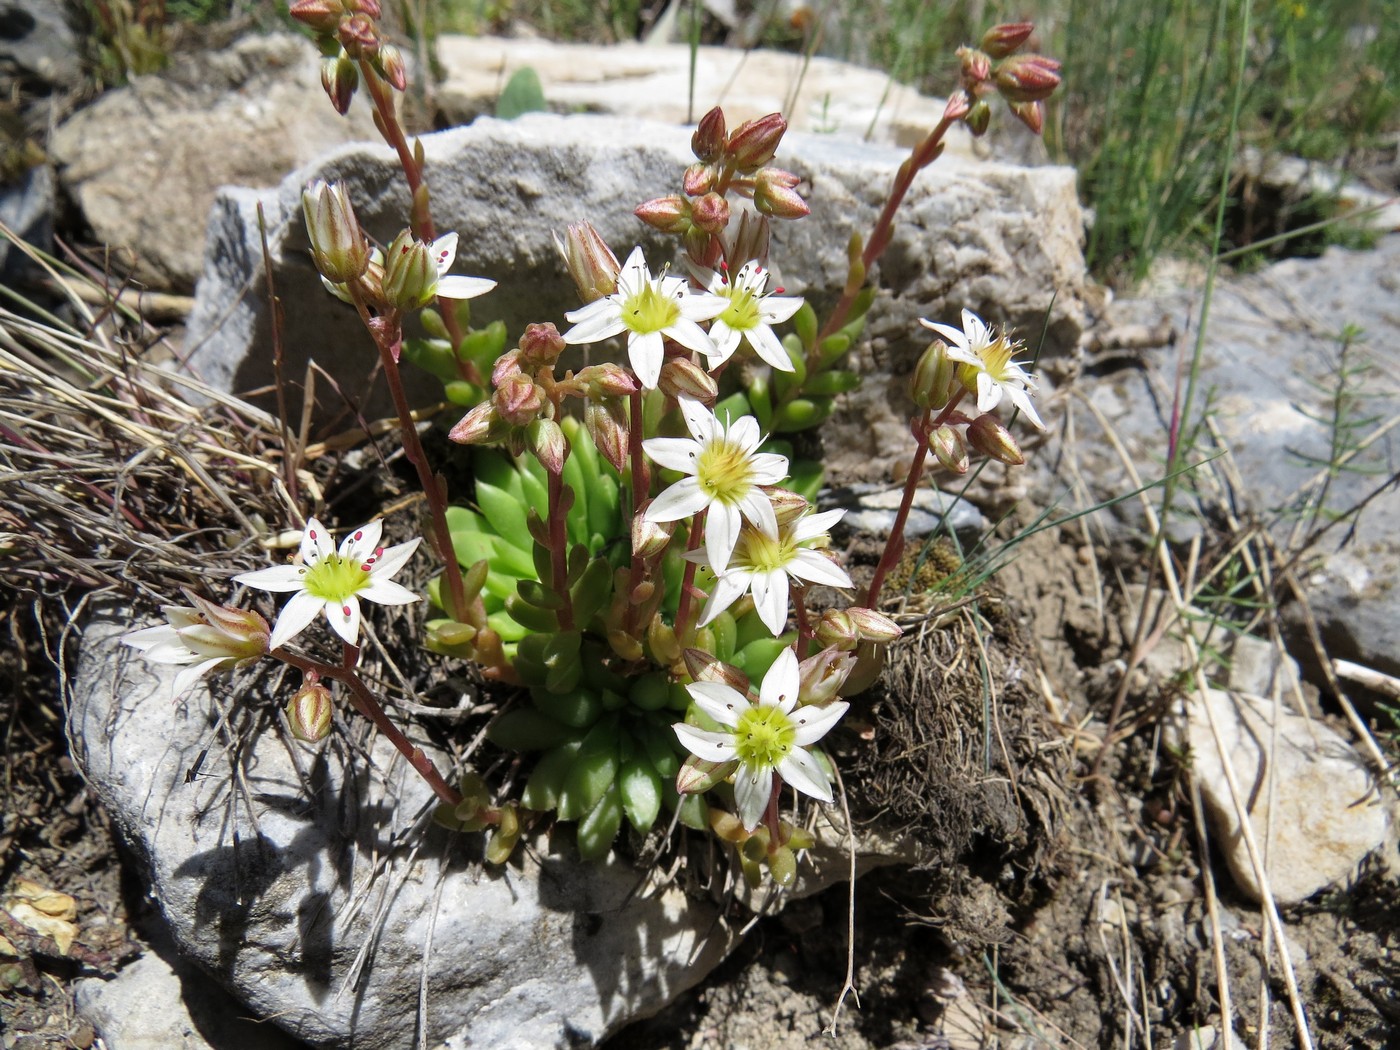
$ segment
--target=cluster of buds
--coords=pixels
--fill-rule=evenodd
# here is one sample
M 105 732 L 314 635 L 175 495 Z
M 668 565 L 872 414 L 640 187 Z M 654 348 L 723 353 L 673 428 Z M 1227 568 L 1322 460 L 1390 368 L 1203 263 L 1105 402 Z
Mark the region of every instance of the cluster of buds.
M 963 90 L 968 101 L 967 112 L 962 118 L 974 135 L 981 135 L 987 128 L 990 117 L 986 96 L 992 93 L 1000 94 L 1013 112 L 1033 133 L 1040 134 L 1044 123 L 1044 102 L 1060 83 L 1060 62 L 1034 53 L 1015 53 L 1029 40 L 1034 28 L 1033 22 L 997 24 L 984 35 L 978 48 L 962 47 L 956 52 L 960 61 Z
M 467 413 L 450 431 L 449 439 L 462 444 L 505 443 L 514 456 L 530 450 L 552 474 L 561 471 L 568 444 L 554 419 L 555 412 L 553 368 L 566 345 L 553 323 L 529 325 L 515 349 L 503 354 L 497 361 L 491 375 L 493 391 L 490 397 Z
M 362 71 L 370 71 L 397 90 L 403 91 L 407 83 L 407 73 L 402 51 L 385 38 L 379 23 L 382 12 L 380 0 L 293 0 L 288 11 L 293 18 L 315 31 L 322 54 L 321 69 L 322 85 L 335 108 L 341 114 L 346 113 L 359 84 Z

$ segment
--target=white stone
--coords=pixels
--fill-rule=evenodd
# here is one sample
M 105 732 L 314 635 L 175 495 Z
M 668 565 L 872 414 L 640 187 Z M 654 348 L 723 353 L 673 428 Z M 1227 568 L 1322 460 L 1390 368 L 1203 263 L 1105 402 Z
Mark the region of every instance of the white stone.
M 1298 716 L 1255 696 L 1210 689 L 1206 694 L 1248 812 L 1255 843 L 1266 855 L 1266 872 L 1271 890 L 1278 904 L 1295 904 L 1330 886 L 1345 885 L 1368 855 L 1386 846 L 1390 833 L 1392 816 L 1360 754 L 1342 736 L 1318 720 Z M 1186 730 L 1194 774 L 1200 786 L 1213 837 L 1241 891 L 1257 901 L 1262 895 L 1244 840 L 1240 817 L 1229 792 L 1220 755 L 1200 696 L 1193 694 L 1187 701 Z

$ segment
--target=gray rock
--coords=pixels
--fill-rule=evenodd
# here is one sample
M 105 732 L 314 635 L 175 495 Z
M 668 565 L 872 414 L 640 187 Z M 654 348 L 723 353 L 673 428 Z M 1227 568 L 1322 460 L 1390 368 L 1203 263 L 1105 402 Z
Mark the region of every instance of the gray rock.
M 205 224 L 218 187 L 227 183 L 259 187 L 276 185 L 289 171 L 339 144 L 376 137 L 369 104 L 358 97 L 346 118 L 337 115 L 324 97 L 315 49 L 307 39 L 289 35 L 246 38 L 226 50 L 183 57 L 169 73 L 136 78 L 129 86 L 109 91 L 58 127 L 49 143 L 66 193 L 78 204 L 99 240 L 132 251 L 139 276 L 153 285 L 184 291 L 191 289 L 203 266 Z
M 952 159 L 924 171 L 909 195 L 893 242 L 880 265 L 881 292 L 851 366 L 866 375 L 863 388 L 843 397 L 838 413 L 823 430 L 829 476 L 836 482 L 889 474 L 882 464 L 910 454 L 908 376 L 929 339 L 916 319 L 927 314 L 955 321 L 961 306 L 1038 333 L 1047 321 L 1051 346 L 1073 346 L 1081 331 L 1086 280 L 1080 248 L 1082 218 L 1069 168 L 1030 169 Z M 674 246 L 632 218 L 634 204 L 673 191 L 691 157 L 685 128 L 605 117 L 534 114 L 510 123 L 489 120 L 423 138 L 438 228 L 463 234 L 457 271 L 497 279 L 501 287 L 472 303 L 474 323 L 503 319 L 514 335 L 532 320 L 565 324 L 563 314 L 578 304 L 550 238 L 570 222 L 589 217 L 621 257 L 641 242 L 654 266 L 673 258 Z M 349 393 L 359 393 L 374 352 L 353 311 L 324 292 L 310 263 L 299 203 L 300 188 L 315 177 L 351 182 L 358 214 L 371 235 L 387 241 L 403 226 L 408 197 L 387 147 L 346 147 L 290 176 L 275 192 L 223 191 L 211 219 L 209 249 L 187 340 L 192 366 L 217 387 L 246 391 L 272 383 L 269 322 L 261 285 L 261 253 L 254 216 L 260 201 L 267 219 L 277 290 L 285 306 L 286 374 L 301 377 L 308 357 L 329 368 Z M 904 153 L 825 137 L 790 135 L 778 160 L 808 181 L 813 217 L 777 226 L 773 256 L 786 288 L 829 307 L 846 274 L 845 247 L 851 233 L 869 229 Z M 422 381 L 413 393 L 419 401 L 440 398 L 440 387 Z M 388 410 L 382 396 L 368 403 L 371 416 Z
M 1383 792 L 1378 792 L 1362 758 L 1344 738 L 1321 721 L 1296 715 L 1261 698 L 1210 689 L 1204 698 L 1192 695 L 1185 714 L 1185 743 L 1191 748 L 1193 774 L 1199 783 L 1214 838 L 1238 887 L 1250 898 L 1258 901 L 1262 894 L 1245 845 L 1240 816 L 1226 782 L 1220 748 L 1216 745 L 1203 704 L 1209 702 L 1247 810 L 1256 845 L 1266 851 L 1266 869 L 1272 894 L 1280 904 L 1298 903 L 1329 886 L 1345 884 L 1369 854 L 1386 848 L 1391 836 L 1392 816 Z
M 891 532 L 903 494 L 902 488 L 889 488 L 872 484 L 856 484 L 848 487 L 823 492 L 820 505 L 823 510 L 844 508 L 847 512 L 838 525 L 840 529 L 884 537 Z M 915 539 L 949 531 L 964 535 L 980 535 L 986 527 L 986 520 L 978 508 L 955 495 L 924 485 L 916 491 L 904 531 L 906 539 Z
M 44 251 L 52 250 L 52 223 L 54 203 L 54 184 L 51 170 L 45 165 L 27 171 L 16 185 L 0 187 L 0 220 L 22 240 Z M 21 273 L 31 265 L 27 256 L 16 248 L 9 238 L 0 237 L 0 278 L 10 287 L 18 285 Z
M 707 900 L 688 898 L 678 886 L 643 886 L 643 876 L 619 860 L 579 865 L 568 831 L 530 840 L 504 869 L 484 869 L 468 860 L 472 848 L 417 823 L 432 801 L 425 786 L 378 737 L 347 768 L 345 739 L 311 754 L 263 731 L 243 754 L 241 786 L 232 784 L 212 702 L 200 689 L 179 705 L 169 700 L 170 679 L 114 650 L 125 624 L 102 620 L 85 631 L 71 714 L 75 750 L 90 783 L 147 866 L 148 891 L 167 919 L 178 946 L 244 1003 L 249 1012 L 318 1047 L 371 1046 L 388 1050 L 415 1045 L 420 988 L 426 987 L 427 1045 L 521 1048 L 591 1045 L 628 1020 L 653 1012 L 704 975 L 727 952 L 736 935 Z M 203 748 L 210 748 L 201 775 L 187 778 Z
M 34 82 L 46 88 L 76 88 L 83 78 L 78 39 L 66 16 L 66 5 L 49 0 L 3 0 L 0 4 L 0 76 Z

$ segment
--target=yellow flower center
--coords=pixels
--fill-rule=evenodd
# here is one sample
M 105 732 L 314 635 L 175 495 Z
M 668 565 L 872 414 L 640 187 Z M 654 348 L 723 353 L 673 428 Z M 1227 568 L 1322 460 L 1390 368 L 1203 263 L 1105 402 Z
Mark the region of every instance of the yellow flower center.
M 337 553 L 331 553 L 318 563 L 305 569 L 303 585 L 308 594 L 325 601 L 343 603 L 363 589 L 369 581 L 370 574 L 366 563 L 344 559 Z
M 736 331 L 748 331 L 757 327 L 761 322 L 759 307 L 760 299 L 746 289 L 735 287 L 727 292 L 730 304 L 717 319 Z
M 785 569 L 794 559 L 798 546 L 793 540 L 790 529 L 780 529 L 779 538 L 770 537 L 755 529 L 747 529 L 742 532 L 736 548 L 734 562 L 756 573 L 765 573 Z
M 756 706 L 742 713 L 734 732 L 736 754 L 741 762 L 753 766 L 773 768 L 791 752 L 797 730 L 788 716 L 775 706 Z
M 697 464 L 696 477 L 700 487 L 714 499 L 727 503 L 733 503 L 743 498 L 752 486 L 749 458 L 742 447 L 724 438 L 718 438 L 705 444 L 701 451 Z
M 629 330 L 637 334 L 646 334 L 662 331 L 676 322 L 680 317 L 680 308 L 676 301 L 660 294 L 654 282 L 648 282 L 624 302 L 622 310 L 622 321 Z

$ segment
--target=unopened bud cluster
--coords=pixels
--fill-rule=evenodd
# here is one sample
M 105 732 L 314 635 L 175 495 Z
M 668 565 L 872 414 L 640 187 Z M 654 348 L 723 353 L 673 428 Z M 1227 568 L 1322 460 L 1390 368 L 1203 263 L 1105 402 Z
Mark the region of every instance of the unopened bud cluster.
M 403 91 L 407 84 L 407 71 L 402 52 L 385 37 L 379 23 L 382 13 L 380 0 L 294 0 L 287 9 L 293 18 L 315 31 L 322 51 L 321 70 L 322 86 L 338 112 L 346 113 L 360 82 L 361 68 L 366 67 L 396 90 Z
M 958 115 L 975 136 L 986 132 L 991 116 L 985 97 L 993 93 L 1001 95 L 1017 118 L 1037 135 L 1042 131 L 1044 122 L 1044 100 L 1050 97 L 1060 82 L 1060 64 L 1057 60 L 1033 53 L 1016 53 L 1028 41 L 1034 29 L 1032 22 L 998 24 L 983 35 L 979 48 L 963 47 L 958 50 L 966 113 Z

